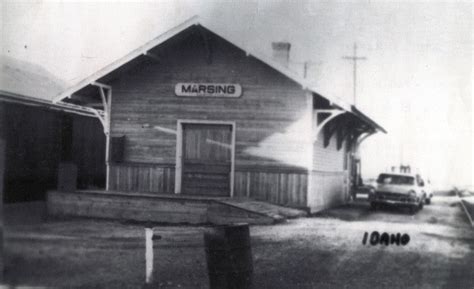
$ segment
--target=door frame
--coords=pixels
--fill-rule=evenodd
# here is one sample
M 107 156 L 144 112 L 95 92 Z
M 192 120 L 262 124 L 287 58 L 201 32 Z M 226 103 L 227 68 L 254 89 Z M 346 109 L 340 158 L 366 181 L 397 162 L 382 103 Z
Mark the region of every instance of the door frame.
M 183 124 L 199 124 L 222 125 L 226 125 L 231 126 L 231 158 L 230 183 L 230 197 L 233 197 L 234 193 L 234 185 L 235 163 L 235 152 L 236 130 L 236 121 L 204 120 L 178 119 L 177 124 L 176 154 L 175 177 L 175 194 L 181 194 L 182 180 L 182 169 L 183 161 L 182 163 L 183 145 Z

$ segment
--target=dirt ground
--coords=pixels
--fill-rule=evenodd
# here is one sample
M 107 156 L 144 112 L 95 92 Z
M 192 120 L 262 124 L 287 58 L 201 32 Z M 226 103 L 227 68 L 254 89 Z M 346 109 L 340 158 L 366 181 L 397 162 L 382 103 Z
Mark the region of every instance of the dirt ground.
M 474 288 L 474 231 L 469 225 L 456 197 L 441 196 L 433 198 L 433 203 L 414 216 L 405 210 L 393 208 L 371 211 L 367 203 L 363 200 L 308 218 L 295 219 L 283 224 L 268 226 L 252 226 L 251 231 L 255 288 L 419 288 Z M 141 288 L 145 279 L 144 244 L 144 226 L 110 221 L 90 220 L 51 220 L 41 224 L 14 224 L 6 227 L 6 284 L 12 286 L 24 285 L 69 288 Z M 208 281 L 203 240 L 204 227 L 178 226 L 159 226 L 154 230 L 163 237 L 155 245 L 155 279 L 157 288 L 208 288 Z M 372 231 L 407 234 L 411 239 L 406 246 L 362 244 L 364 233 Z

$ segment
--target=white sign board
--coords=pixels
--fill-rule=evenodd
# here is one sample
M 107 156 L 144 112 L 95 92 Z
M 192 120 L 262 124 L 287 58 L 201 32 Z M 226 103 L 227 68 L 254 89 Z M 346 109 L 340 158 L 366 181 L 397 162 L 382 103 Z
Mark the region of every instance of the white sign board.
M 177 83 L 175 87 L 175 93 L 177 96 L 192 97 L 240 97 L 242 93 L 242 89 L 239 84 L 221 83 Z

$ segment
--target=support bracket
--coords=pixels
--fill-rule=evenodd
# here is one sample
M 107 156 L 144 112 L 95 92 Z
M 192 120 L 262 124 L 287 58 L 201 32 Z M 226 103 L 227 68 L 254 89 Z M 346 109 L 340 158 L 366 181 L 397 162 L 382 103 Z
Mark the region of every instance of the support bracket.
M 348 135 L 349 135 L 353 128 L 353 126 L 350 121 L 349 118 L 345 117 L 340 123 L 339 128 L 337 132 L 337 148 L 338 152 L 341 148 L 342 150 L 343 143 L 346 139 Z
M 358 138 L 363 134 L 366 132 L 362 131 L 355 131 L 357 132 L 352 132 L 349 136 L 347 145 L 347 149 L 349 150 L 351 149 L 353 145 L 357 145 Z M 357 146 L 355 149 L 357 150 Z
M 109 135 L 110 129 L 110 111 L 111 101 L 112 91 L 112 87 L 108 85 L 96 82 L 92 82 L 91 85 L 98 87 L 102 102 L 103 107 L 103 111 L 102 115 L 98 110 L 95 110 L 94 112 L 101 122 L 103 126 L 105 135 Z
M 315 121 L 314 121 L 316 125 L 314 136 L 314 140 L 317 140 L 319 134 L 325 125 L 330 121 L 336 117 L 346 112 L 344 110 L 336 109 L 316 109 L 315 112 Z M 329 114 L 329 116 L 324 119 L 321 123 L 319 123 L 318 118 L 318 116 L 323 114 Z
M 346 133 L 348 129 L 343 127 L 337 131 L 337 150 L 339 151 L 342 147 L 343 142 L 345 138 L 347 135 Z
M 323 128 L 324 142 L 323 140 L 324 148 L 329 147 L 330 141 L 335 132 L 339 131 L 339 126 L 337 123 L 331 122 L 333 123 L 329 123 Z
M 356 144 L 356 149 L 358 149 L 361 143 L 369 137 L 376 133 L 375 129 L 374 131 L 370 131 L 365 133 L 364 135 L 363 133 L 357 141 Z

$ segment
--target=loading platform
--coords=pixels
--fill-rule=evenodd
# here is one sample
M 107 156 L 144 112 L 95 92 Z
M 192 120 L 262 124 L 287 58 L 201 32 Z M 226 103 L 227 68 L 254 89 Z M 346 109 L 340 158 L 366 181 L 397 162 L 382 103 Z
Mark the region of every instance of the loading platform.
M 245 222 L 251 224 L 273 224 L 283 222 L 291 218 L 303 217 L 307 215 L 307 210 L 301 209 L 289 208 L 247 198 L 214 197 L 183 195 L 159 194 L 144 194 L 136 192 L 128 192 L 93 190 L 71 192 L 53 191 L 48 192 L 47 206 L 49 215 L 58 217 L 65 216 L 99 218 L 168 224 L 224 224 Z

